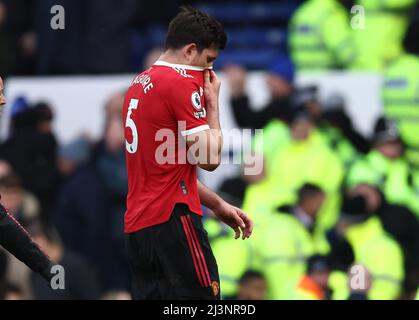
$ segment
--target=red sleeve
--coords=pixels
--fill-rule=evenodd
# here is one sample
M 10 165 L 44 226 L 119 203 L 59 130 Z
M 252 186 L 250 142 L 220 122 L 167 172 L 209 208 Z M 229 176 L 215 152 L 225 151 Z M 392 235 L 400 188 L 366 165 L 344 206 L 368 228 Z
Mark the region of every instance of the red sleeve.
M 178 85 L 173 86 L 171 97 L 172 98 L 170 103 L 176 120 L 178 121 L 178 126 L 181 131 L 181 135 L 185 136 L 206 130 L 210 128 L 206 118 L 206 111 L 204 107 L 204 102 L 203 89 L 199 86 L 197 82 L 187 79 L 189 81 L 179 81 Z

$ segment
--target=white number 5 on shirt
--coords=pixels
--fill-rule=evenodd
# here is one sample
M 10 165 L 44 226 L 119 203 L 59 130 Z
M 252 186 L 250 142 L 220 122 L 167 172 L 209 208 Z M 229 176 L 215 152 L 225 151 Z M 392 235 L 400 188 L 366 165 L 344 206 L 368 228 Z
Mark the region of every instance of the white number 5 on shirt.
M 136 152 L 138 147 L 138 134 L 137 129 L 135 123 L 131 117 L 133 110 L 138 108 L 139 99 L 131 99 L 130 101 L 128 110 L 126 120 L 125 126 L 130 129 L 131 129 L 132 133 L 132 141 L 130 144 L 127 140 L 126 143 L 126 150 L 130 153 L 132 154 Z

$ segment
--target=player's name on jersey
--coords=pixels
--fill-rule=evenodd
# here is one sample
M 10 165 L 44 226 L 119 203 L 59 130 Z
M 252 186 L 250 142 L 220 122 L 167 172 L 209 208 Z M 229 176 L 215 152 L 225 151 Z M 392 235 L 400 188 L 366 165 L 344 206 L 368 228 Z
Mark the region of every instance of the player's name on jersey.
M 144 93 L 146 93 L 154 87 L 152 81 L 151 83 L 151 79 L 150 75 L 146 74 L 140 74 L 134 79 L 131 85 L 139 84 L 143 87 Z

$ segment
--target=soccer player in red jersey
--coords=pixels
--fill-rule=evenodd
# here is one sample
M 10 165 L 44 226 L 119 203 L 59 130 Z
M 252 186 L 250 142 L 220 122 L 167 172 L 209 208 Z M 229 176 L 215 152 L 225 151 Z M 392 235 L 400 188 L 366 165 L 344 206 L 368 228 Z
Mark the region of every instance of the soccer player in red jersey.
M 236 238 L 247 238 L 252 234 L 253 223 L 242 210 L 227 203 L 197 180 L 197 166 L 205 170 L 214 171 L 221 162 L 222 135 L 219 120 L 219 98 L 220 82 L 211 67 L 218 54 L 226 45 L 227 38 L 222 25 L 212 17 L 191 7 L 182 7 L 177 16 L 171 21 L 166 38 L 165 50 L 157 62 L 150 68 L 136 77 L 127 91 L 123 109 L 125 128 L 128 181 L 127 210 L 125 216 L 125 231 L 127 237 L 129 260 L 133 276 L 132 294 L 135 299 L 220 299 L 220 292 L 217 265 L 201 220 L 202 214 L 201 203 L 213 211 L 218 218 L 236 231 Z

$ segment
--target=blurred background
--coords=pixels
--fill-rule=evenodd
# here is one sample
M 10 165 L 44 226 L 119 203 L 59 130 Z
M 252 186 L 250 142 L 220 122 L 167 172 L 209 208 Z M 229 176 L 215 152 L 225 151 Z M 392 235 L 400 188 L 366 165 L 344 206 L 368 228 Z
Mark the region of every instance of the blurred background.
M 243 165 L 225 164 L 212 173 L 199 172 L 200 179 L 230 202 L 243 208 L 256 222 L 252 240 L 239 241 L 205 209 L 205 223 L 219 268 L 223 299 L 416 299 L 419 281 L 419 0 L 275 0 L 187 1 L 165 0 L 144 1 L 140 0 L 0 0 L 0 75 L 4 81 L 7 104 L 2 112 L 0 134 L 0 202 L 25 226 L 48 255 L 63 265 L 66 271 L 66 291 L 50 291 L 40 278 L 5 251 L 0 251 L 0 299 L 130 299 L 130 285 L 123 231 L 127 178 L 125 164 L 123 120 L 121 114 L 124 93 L 135 75 L 148 68 L 161 54 L 168 22 L 175 16 L 179 5 L 190 4 L 216 17 L 226 28 L 230 42 L 214 64 L 222 80 L 220 114 L 222 127 L 226 129 L 258 129 L 247 143 L 255 147 L 255 155 L 264 160 L 264 171 L 258 175 L 243 175 Z M 65 29 L 51 29 L 51 7 L 61 5 L 65 10 Z M 225 145 L 222 156 L 226 161 L 243 150 Z

